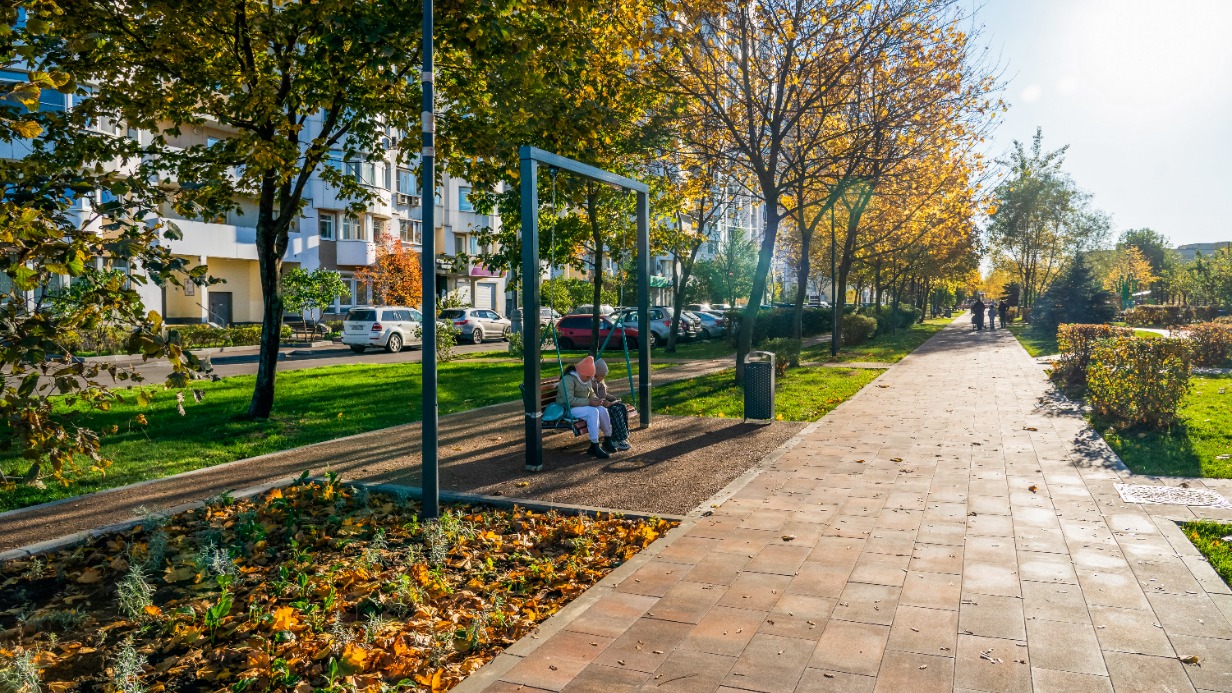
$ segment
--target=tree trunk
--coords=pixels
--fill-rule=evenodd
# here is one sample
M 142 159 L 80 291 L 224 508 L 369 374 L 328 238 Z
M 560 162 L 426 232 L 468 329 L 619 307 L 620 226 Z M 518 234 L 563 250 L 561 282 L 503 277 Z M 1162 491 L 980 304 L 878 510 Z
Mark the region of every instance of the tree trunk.
M 749 300 L 746 306 L 738 341 L 736 371 L 736 384 L 742 385 L 744 381 L 744 366 L 747 355 L 751 350 L 754 327 L 765 291 L 780 219 L 777 204 L 777 195 L 766 195 L 767 204 L 766 223 Z
M 247 414 L 250 419 L 265 419 L 270 416 L 274 400 L 276 371 L 280 345 L 284 305 L 281 289 L 281 277 L 282 259 L 281 254 L 276 252 L 275 233 L 270 227 L 274 225 L 272 221 L 264 224 L 265 228 L 258 227 L 257 234 L 259 274 L 263 298 L 262 329 L 258 357 L 258 368 L 253 394 Z
M 807 283 L 811 268 L 810 248 L 813 233 L 804 223 L 804 211 L 802 206 L 799 212 L 799 226 L 801 238 L 801 254 L 797 270 L 797 282 L 793 321 L 793 339 L 802 340 L 802 322 L 804 305 L 807 295 Z M 798 354 L 792 357 L 791 367 L 798 367 Z

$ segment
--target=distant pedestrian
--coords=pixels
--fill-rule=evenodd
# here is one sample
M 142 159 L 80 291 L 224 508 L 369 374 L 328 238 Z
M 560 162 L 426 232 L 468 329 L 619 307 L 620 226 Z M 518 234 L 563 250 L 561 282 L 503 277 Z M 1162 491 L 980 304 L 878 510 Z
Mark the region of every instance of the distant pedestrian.
M 976 330 L 983 330 L 985 309 L 986 309 L 985 304 L 977 297 L 971 308 L 973 324 Z
M 999 305 L 999 317 L 1003 328 L 1007 323 L 1007 319 L 1009 308 L 1010 307 L 1007 301 L 1003 299 Z
M 995 329 L 995 324 L 997 316 L 997 305 L 994 299 L 989 301 L 987 308 L 989 329 Z M 1004 328 L 1004 323 L 1001 324 Z

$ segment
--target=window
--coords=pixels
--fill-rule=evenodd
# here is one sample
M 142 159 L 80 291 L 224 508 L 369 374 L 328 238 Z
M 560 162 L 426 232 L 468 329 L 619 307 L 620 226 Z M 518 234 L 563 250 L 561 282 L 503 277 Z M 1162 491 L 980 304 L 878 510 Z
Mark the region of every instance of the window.
M 407 169 L 398 169 L 397 174 L 397 192 L 409 195 L 417 195 L 419 191 L 417 182 L 412 172 Z
M 318 221 L 319 237 L 323 240 L 335 240 L 335 235 L 336 215 L 332 213 L 321 212 Z
M 471 187 L 459 187 L 458 198 L 459 211 L 475 211 L 469 198 L 471 191 Z
M 378 242 L 382 242 L 387 235 L 388 225 L 388 220 L 373 217 L 372 221 L 373 227 L 373 239 Z
M 206 140 L 207 147 L 212 148 L 216 144 L 222 140 L 219 138 L 211 137 L 207 137 Z
M 346 320 L 350 321 L 371 322 L 376 321 L 376 311 L 365 309 L 351 309 L 346 316 Z
M 343 152 L 340 150 L 330 150 L 326 160 L 326 165 L 336 170 L 341 171 L 343 166 Z
M 362 220 L 348 214 L 343 216 L 341 224 L 341 240 L 364 240 L 363 236 L 366 235 L 363 230 Z
M 416 322 L 421 322 L 423 317 L 419 311 L 413 309 L 409 311 L 410 316 L 409 320 Z
M 400 237 L 403 242 L 415 244 L 422 244 L 422 222 L 418 220 L 399 220 Z
M 38 111 L 43 112 L 63 112 L 67 106 L 67 95 L 53 89 L 40 89 Z M 9 83 L 24 83 L 28 81 L 28 77 L 25 73 L 13 71 L 0 70 L 0 82 Z M 3 100 L 24 110 L 24 106 L 15 97 L 9 96 Z
M 381 312 L 381 320 L 386 321 L 394 322 L 400 319 L 399 315 L 400 311 L 385 310 Z
M 468 235 L 468 251 L 470 255 L 475 256 L 479 255 L 480 249 L 479 241 L 476 235 Z

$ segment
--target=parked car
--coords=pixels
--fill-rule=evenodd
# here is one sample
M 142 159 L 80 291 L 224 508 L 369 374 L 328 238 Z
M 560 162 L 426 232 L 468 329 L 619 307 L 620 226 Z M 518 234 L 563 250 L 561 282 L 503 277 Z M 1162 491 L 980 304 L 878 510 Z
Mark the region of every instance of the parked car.
M 570 314 L 560 319 L 556 324 L 558 347 L 563 350 L 588 349 L 591 345 L 593 315 Z M 610 349 L 613 344 L 619 346 L 623 334 L 630 348 L 638 347 L 639 332 L 635 327 L 629 326 L 617 329 L 610 319 L 601 316 L 599 327 L 598 337 L 600 345 L 611 334 L 611 339 L 607 341 Z M 655 341 L 652 332 L 650 345 L 654 347 Z
M 714 311 L 727 311 L 732 309 L 732 306 L 730 304 L 722 303 L 711 304 L 711 309 Z
M 689 304 L 685 306 L 685 309 L 692 311 L 708 311 L 712 309 L 711 304 L 706 303 L 704 304 Z
M 404 346 L 422 343 L 419 333 L 423 318 L 422 314 L 414 308 L 395 306 L 359 306 L 349 310 L 343 322 L 342 343 L 348 345 L 355 353 L 363 353 L 368 347 L 382 347 L 390 353 L 398 353 Z
M 723 337 L 727 331 L 725 319 L 712 313 L 703 311 L 693 313 L 700 319 L 702 325 L 701 329 L 703 338 L 708 339 L 718 339 Z
M 540 322 L 542 327 L 546 327 L 553 322 L 560 319 L 563 316 L 553 308 L 540 308 Z
M 443 309 L 439 315 L 440 319 L 451 322 L 454 326 L 460 330 L 462 339 L 479 345 L 488 339 L 508 339 L 511 331 L 511 321 L 502 317 L 494 311 L 486 309 L 469 308 Z
M 581 304 L 568 311 L 568 315 L 592 315 L 596 313 L 593 304 Z M 616 307 L 604 304 L 599 306 L 598 314 L 602 316 L 608 316 L 617 311 Z
M 649 308 L 650 332 L 653 338 L 651 344 L 666 343 L 671 328 L 672 312 L 669 308 L 657 306 Z M 682 323 L 677 339 L 687 340 L 697 338 L 700 333 L 701 321 L 695 318 L 691 319 L 682 317 Z M 637 309 L 626 309 L 619 312 L 616 317 L 621 318 L 625 324 L 639 327 L 637 320 Z

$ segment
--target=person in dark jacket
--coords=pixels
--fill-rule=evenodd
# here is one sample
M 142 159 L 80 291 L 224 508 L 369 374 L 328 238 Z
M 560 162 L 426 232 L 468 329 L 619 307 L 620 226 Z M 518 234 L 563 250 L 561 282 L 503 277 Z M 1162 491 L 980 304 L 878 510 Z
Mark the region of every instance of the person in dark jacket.
M 977 298 L 971 307 L 973 324 L 976 330 L 983 330 L 984 318 L 986 307 L 984 303 L 978 298 Z
M 601 358 L 595 360 L 595 375 L 592 382 L 596 397 L 604 402 L 603 406 L 607 408 L 611 422 L 612 430 L 610 441 L 617 451 L 627 451 L 631 449 L 629 442 L 628 411 L 620 399 L 612 395 L 608 391 L 605 380 L 609 369 L 605 361 Z
M 1000 321 L 1003 327 L 1007 324 L 1007 320 L 1009 305 L 1007 301 L 1003 299 L 999 305 L 999 315 Z

